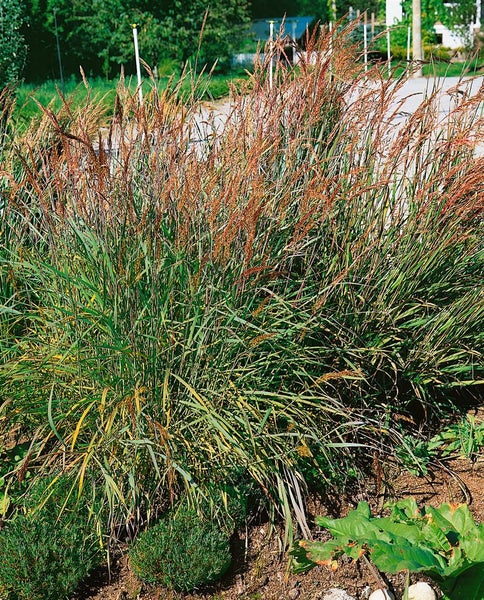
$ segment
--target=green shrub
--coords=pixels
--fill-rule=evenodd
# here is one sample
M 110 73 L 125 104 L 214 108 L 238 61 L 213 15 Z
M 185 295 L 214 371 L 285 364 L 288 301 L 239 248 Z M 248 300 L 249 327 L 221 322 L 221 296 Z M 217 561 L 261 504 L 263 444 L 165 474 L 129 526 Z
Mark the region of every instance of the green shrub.
M 424 47 L 424 55 L 432 60 L 437 61 L 441 61 L 450 62 L 452 55 L 452 50 L 446 47 L 436 44 L 431 44 Z
M 228 537 L 222 533 L 214 522 L 200 520 L 195 512 L 184 510 L 169 516 L 145 531 L 139 536 L 129 553 L 132 567 L 140 578 L 150 583 L 157 583 L 178 591 L 189 591 L 210 583 L 222 577 L 230 565 L 231 557 Z
M 7 598 L 14 598 L 18 600 L 58 600 L 69 597 L 79 584 L 98 562 L 98 551 L 92 536 L 87 535 L 85 523 L 70 519 L 68 524 L 56 520 L 55 516 L 45 511 L 37 515 L 20 515 L 0 532 L 0 586 L 7 594 Z
M 16 517 L 0 532 L 0 588 L 6 593 L 7 597 L 19 600 L 39 600 L 60 599 L 69 597 L 79 584 L 100 561 L 100 549 L 89 521 L 89 516 L 85 500 L 77 498 L 76 491 L 67 477 L 51 477 L 39 481 L 25 500 L 24 507 L 27 512 Z

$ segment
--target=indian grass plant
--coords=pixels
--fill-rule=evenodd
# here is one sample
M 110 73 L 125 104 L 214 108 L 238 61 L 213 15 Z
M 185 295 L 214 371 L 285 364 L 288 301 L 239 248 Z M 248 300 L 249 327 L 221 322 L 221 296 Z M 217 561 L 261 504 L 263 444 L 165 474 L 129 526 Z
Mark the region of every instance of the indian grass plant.
M 110 113 L 88 94 L 84 107 L 74 108 L 65 97 L 61 110 L 45 109 L 42 121 L 18 136 L 11 135 L 4 151 L 1 268 L 2 309 L 0 377 L 2 396 L 0 423 L 3 448 L 8 448 L 10 430 L 31 443 L 28 461 L 38 479 L 60 468 L 76 481 L 79 492 L 93 485 L 103 498 L 102 517 L 111 536 L 131 535 L 186 496 L 193 507 L 226 501 L 226 489 L 254 481 L 286 519 L 288 537 L 296 521 L 306 536 L 305 493 L 309 477 L 320 485 L 340 485 L 374 452 L 386 457 L 403 438 L 397 424 L 403 419 L 421 427 L 449 409 L 459 409 L 457 391 L 467 398 L 483 384 L 483 159 L 474 153 L 483 136 L 480 95 L 458 94 L 449 116 L 439 114 L 437 91 L 431 91 L 414 115 L 403 118 L 398 94 L 404 80 L 386 80 L 376 66 L 365 72 L 346 30 L 334 36 L 324 31 L 295 68 L 277 62 L 273 88 L 269 88 L 267 62 L 258 64 L 244 93 L 234 91 L 228 102 L 226 119 L 197 100 L 196 84 L 190 99 L 177 93 L 177 86 L 146 94 L 142 105 L 121 79 Z M 13 479 L 26 467 L 27 459 L 9 473 Z

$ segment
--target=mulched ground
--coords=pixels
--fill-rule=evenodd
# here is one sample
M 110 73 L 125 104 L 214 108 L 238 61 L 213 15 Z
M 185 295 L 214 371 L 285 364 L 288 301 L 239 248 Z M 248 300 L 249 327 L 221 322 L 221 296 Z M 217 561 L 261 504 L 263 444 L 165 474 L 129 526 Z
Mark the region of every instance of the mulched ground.
M 106 570 L 96 573 L 74 600 L 223 600 L 319 600 L 329 588 L 342 588 L 358 600 L 368 598 L 370 592 L 381 587 L 381 576 L 362 561 L 357 562 L 343 561 L 335 572 L 325 567 L 318 567 L 303 575 L 290 574 L 287 558 L 281 551 L 281 532 L 272 530 L 268 522 L 251 526 L 234 540 L 234 561 L 228 574 L 213 588 L 197 594 L 178 594 L 159 588 L 142 584 L 131 571 L 126 557 L 121 557 L 113 567 L 110 582 Z M 367 500 L 375 511 L 387 500 L 414 496 L 419 504 L 438 506 L 444 502 L 467 502 L 477 522 L 484 522 L 484 457 L 480 457 L 475 463 L 460 457 L 432 467 L 426 477 L 416 477 L 403 470 L 387 466 L 372 479 L 366 480 L 364 488 L 355 491 L 353 497 L 344 498 L 336 507 L 332 499 L 313 499 L 309 508 L 311 514 L 328 514 L 334 517 L 343 516 L 361 500 Z M 401 599 L 405 583 L 405 574 L 399 574 L 383 579 L 397 597 Z M 426 579 L 420 576 L 412 581 Z

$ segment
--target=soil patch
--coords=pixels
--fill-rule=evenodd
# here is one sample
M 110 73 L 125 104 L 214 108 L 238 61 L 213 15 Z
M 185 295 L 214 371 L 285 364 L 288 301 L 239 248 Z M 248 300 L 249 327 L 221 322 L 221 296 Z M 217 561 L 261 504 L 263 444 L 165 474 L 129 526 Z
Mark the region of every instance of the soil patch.
M 281 551 L 281 532 L 271 530 L 269 523 L 260 523 L 240 532 L 234 541 L 234 559 L 231 569 L 224 579 L 211 589 L 195 594 L 177 594 L 158 587 L 143 585 L 130 569 L 126 556 L 121 556 L 113 566 L 110 581 L 106 568 L 95 574 L 74 600 L 210 600 L 314 600 L 321 599 L 330 588 L 343 588 L 358 600 L 368 598 L 369 593 L 381 586 L 381 576 L 399 598 L 403 592 L 405 581 L 404 573 L 385 577 L 374 571 L 364 561 L 352 562 L 344 559 L 334 573 L 327 567 L 318 567 L 303 575 L 294 575 L 289 571 L 287 557 Z M 483 491 L 484 457 L 474 462 L 460 458 L 436 465 L 432 465 L 425 477 L 413 476 L 404 470 L 389 466 L 378 476 L 365 482 L 365 487 L 355 491 L 354 496 L 344 498 L 335 508 L 335 503 L 321 499 L 313 499 L 309 509 L 311 514 L 329 514 L 335 517 L 343 516 L 361 500 L 367 500 L 375 511 L 387 500 L 414 497 L 420 505 L 438 506 L 444 502 L 467 502 L 477 522 L 484 522 L 484 498 Z

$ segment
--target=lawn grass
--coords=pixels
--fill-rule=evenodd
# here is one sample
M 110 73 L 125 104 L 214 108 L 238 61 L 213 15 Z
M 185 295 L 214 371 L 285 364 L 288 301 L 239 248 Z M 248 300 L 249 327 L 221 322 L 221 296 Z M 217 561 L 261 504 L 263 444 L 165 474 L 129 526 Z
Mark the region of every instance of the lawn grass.
M 90 78 L 88 89 L 76 77 L 71 77 L 62 85 L 60 81 L 47 81 L 40 84 L 26 83 L 19 86 L 16 91 L 16 104 L 14 115 L 17 127 L 25 126 L 34 118 L 38 118 L 42 115 L 42 111 L 37 102 L 44 106 L 51 106 L 56 112 L 60 109 L 63 101 L 62 96 L 68 97 L 71 104 L 80 106 L 87 101 L 88 95 L 94 97 L 108 109 L 113 105 L 119 79 L 107 80 L 103 78 Z M 196 87 L 201 98 L 206 99 L 220 99 L 229 95 L 231 87 L 249 79 L 249 73 L 243 70 L 237 70 L 226 75 L 208 75 L 202 76 Z M 436 61 L 423 66 L 423 73 L 425 77 L 458 77 L 474 75 L 480 69 L 481 61 L 477 59 L 463 63 L 453 63 Z M 182 81 L 179 92 L 186 95 L 191 93 L 192 83 L 191 78 L 186 78 L 176 75 L 169 70 L 162 70 L 155 85 L 161 93 L 168 84 L 172 85 Z M 400 77 L 408 66 L 399 62 L 392 62 L 392 72 L 394 77 Z M 146 77 L 143 83 L 143 93 L 148 95 L 153 86 L 153 81 Z M 132 91 L 136 90 L 137 83 L 135 77 L 130 77 L 126 82 L 127 87 Z
M 13 507 L 23 505 L 18 483 L 28 469 L 33 481 L 64 471 L 79 491 L 92 490 L 101 531 L 112 538 L 136 530 L 182 500 L 201 509 L 210 505 L 214 512 L 252 483 L 286 520 L 288 535 L 297 525 L 305 533 L 305 494 L 309 486 L 340 489 L 375 459 L 391 457 L 405 434 L 405 424 L 422 431 L 450 411 L 461 411 L 483 380 L 484 260 L 482 207 L 482 158 L 473 155 L 484 134 L 480 98 L 457 97 L 455 108 L 444 124 L 435 94 L 399 127 L 388 118 L 400 84 L 384 80 L 377 66 L 367 72 L 353 59 L 357 51 L 343 31 L 335 41 L 325 34 L 315 48 L 323 60 L 291 70 L 278 63 L 272 90 L 267 83 L 267 65 L 258 65 L 245 93 L 232 96 L 232 118 L 220 129 L 213 114 L 204 119 L 214 127 L 202 146 L 194 144 L 192 118 L 198 110 L 203 81 L 185 95 L 191 76 L 162 91 L 153 86 L 140 108 L 135 89 L 121 80 L 111 107 L 90 91 L 81 106 L 64 101 L 22 131 L 7 123 L 3 147 L 0 270 L 0 387 L 2 394 L 0 438 L 5 449 L 12 436 L 30 445 L 24 459 L 6 474 Z M 98 147 L 100 125 L 109 126 L 108 138 L 117 145 L 115 156 Z
M 480 59 L 474 59 L 466 62 L 433 61 L 425 62 L 422 68 L 424 77 L 432 77 L 440 79 L 447 77 L 470 77 L 480 74 L 484 62 Z M 398 77 L 403 76 L 408 68 L 406 61 L 392 61 L 392 77 Z
M 60 110 L 64 102 L 63 97 L 68 98 L 69 102 L 74 110 L 89 102 L 92 97 L 109 110 L 113 106 L 119 79 L 109 80 L 102 78 L 90 78 L 87 86 L 76 78 L 72 77 L 62 85 L 60 81 L 47 81 L 40 84 L 25 83 L 16 88 L 16 105 L 13 115 L 18 129 L 27 126 L 32 119 L 39 119 L 42 115 L 42 109 L 39 104 L 45 107 L 49 107 L 56 112 Z M 241 69 L 225 75 L 212 75 L 206 74 L 196 77 L 197 81 L 196 89 L 200 99 L 213 100 L 229 95 L 231 86 L 248 79 L 248 74 Z M 193 88 L 191 77 L 185 77 L 170 72 L 160 74 L 156 82 L 148 76 L 143 80 L 142 89 L 144 95 L 148 95 L 155 85 L 161 94 L 167 86 L 176 86 L 180 94 L 188 96 Z M 126 87 L 134 93 L 137 87 L 136 77 L 131 77 L 125 80 Z

